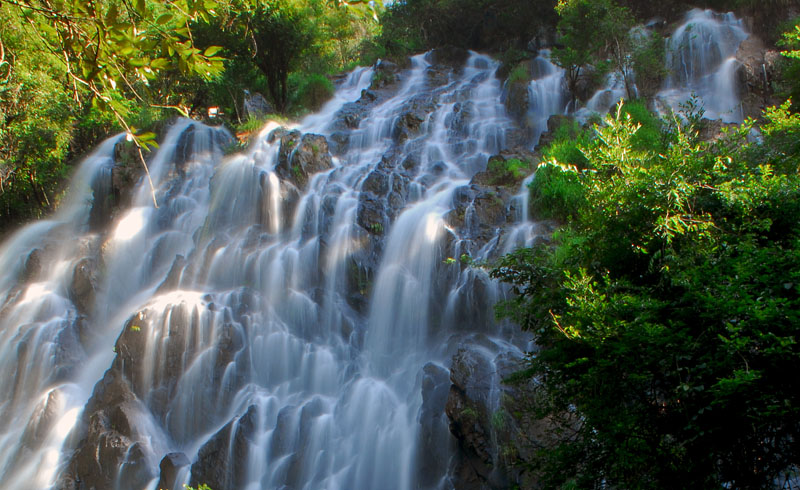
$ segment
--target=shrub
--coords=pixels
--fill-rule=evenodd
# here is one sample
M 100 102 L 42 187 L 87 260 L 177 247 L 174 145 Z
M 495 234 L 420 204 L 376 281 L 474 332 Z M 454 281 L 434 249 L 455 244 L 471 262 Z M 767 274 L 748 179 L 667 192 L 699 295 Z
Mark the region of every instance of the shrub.
M 513 158 L 507 160 L 502 158 L 491 158 L 487 165 L 487 171 L 489 175 L 489 185 L 511 185 L 521 179 L 527 174 L 526 170 L 530 168 L 530 163 L 528 162 Z
M 537 170 L 534 178 L 529 187 L 530 191 L 530 201 L 531 215 L 541 219 L 552 219 L 562 222 L 566 222 L 576 215 L 585 202 L 584 192 L 577 173 L 554 163 L 543 163 Z
M 334 91 L 334 87 L 332 83 L 326 76 L 319 74 L 311 74 L 307 75 L 299 73 L 294 73 L 290 78 L 290 85 L 294 87 L 291 104 L 294 112 L 302 112 L 306 110 L 314 111 L 319 109 L 323 104 L 333 96 Z

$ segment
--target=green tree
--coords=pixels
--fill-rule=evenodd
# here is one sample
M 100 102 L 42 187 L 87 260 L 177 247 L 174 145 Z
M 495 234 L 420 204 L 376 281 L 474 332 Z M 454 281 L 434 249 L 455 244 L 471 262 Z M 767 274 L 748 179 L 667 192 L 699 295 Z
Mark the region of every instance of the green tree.
M 795 218 L 800 210 L 799 160 L 793 136 L 800 128 L 800 119 L 787 113 L 788 105 L 765 112 L 764 143 L 746 144 L 749 123 L 712 144 L 699 141 L 695 129 L 684 124 L 663 125 L 672 130 L 667 148 L 646 148 L 635 142 L 639 126 L 621 109 L 596 128 L 597 138 L 583 149 L 588 162 L 584 170 L 554 162 L 546 165 L 571 175 L 576 200 L 571 219 L 554 236 L 554 242 L 506 256 L 492 274 L 510 282 L 518 295 L 501 310 L 532 331 L 540 350 L 530 357 L 529 374 L 538 378 L 535 416 L 549 420 L 559 442 L 539 449 L 529 464 L 543 475 L 543 485 L 551 489 L 569 485 L 585 488 L 768 488 L 800 464 L 800 418 L 798 382 L 784 374 L 800 365 L 800 346 L 796 343 L 800 315 L 800 225 Z
M 621 72 L 625 78 L 628 95 L 632 96 L 632 67 L 630 59 L 630 44 L 629 31 L 633 23 L 633 18 L 628 9 L 617 5 L 613 0 L 560 0 L 555 8 L 560 18 L 557 27 L 560 36 L 559 45 L 552 52 L 552 57 L 556 64 L 565 69 L 568 87 L 571 94 L 577 94 L 579 83 L 587 67 L 592 65 L 599 75 L 605 71 L 604 60 L 609 59 L 613 60 L 613 67 Z

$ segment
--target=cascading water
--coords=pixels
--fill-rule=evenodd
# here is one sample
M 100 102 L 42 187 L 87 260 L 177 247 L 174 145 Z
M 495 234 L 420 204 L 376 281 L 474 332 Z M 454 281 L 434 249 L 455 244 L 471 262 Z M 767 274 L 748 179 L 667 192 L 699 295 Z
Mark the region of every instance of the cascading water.
M 748 36 L 740 21 L 731 13 L 719 14 L 709 10 L 694 9 L 687 14 L 685 22 L 677 28 L 667 42 L 666 57 L 667 77 L 663 87 L 656 97 L 660 104 L 677 111 L 679 106 L 691 98 L 693 94 L 699 98 L 705 109 L 705 117 L 711 119 L 720 119 L 725 122 L 742 122 L 743 115 L 736 75 L 737 62 L 735 56 L 738 47 Z
M 110 140 L 85 162 L 72 185 L 74 197 L 55 218 L 25 227 L 2 247 L 4 304 L 0 316 L 0 369 L 2 373 L 0 476 L 8 488 L 181 488 L 182 483 L 207 483 L 217 490 L 224 488 L 452 488 L 450 473 L 458 458 L 444 413 L 450 358 L 465 345 L 479 345 L 474 355 L 485 363 L 520 355 L 526 338 L 509 325 L 496 325 L 490 308 L 503 292 L 484 271 L 452 257 L 482 260 L 535 239 L 535 229 L 518 224 L 520 203 L 470 181 L 515 129 L 501 105 L 496 62 L 474 52 L 460 69 L 433 66 L 425 54 L 413 58 L 395 93 L 369 90 L 373 69 L 354 70 L 323 110 L 290 129 L 267 127 L 244 155 L 221 156 L 228 133 L 187 120 L 176 122 L 150 164 L 158 207 L 154 207 L 149 184 L 142 184 L 105 234 L 96 221 L 118 139 Z M 488 376 L 487 407 L 499 406 L 498 374 Z
M 550 50 L 542 50 L 532 63 L 533 71 L 533 76 L 528 88 L 529 98 L 528 116 L 531 122 L 534 136 L 533 145 L 537 143 L 542 133 L 547 132 L 547 120 L 553 115 L 566 113 L 568 99 L 565 78 L 565 70 L 553 64 L 550 60 Z

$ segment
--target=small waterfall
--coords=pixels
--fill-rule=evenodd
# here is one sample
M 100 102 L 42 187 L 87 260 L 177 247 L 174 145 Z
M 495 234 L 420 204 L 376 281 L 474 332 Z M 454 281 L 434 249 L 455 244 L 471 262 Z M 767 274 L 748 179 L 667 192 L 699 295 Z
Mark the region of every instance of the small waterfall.
M 739 19 L 731 13 L 719 14 L 709 10 L 694 9 L 687 14 L 685 22 L 677 28 L 667 42 L 666 55 L 667 77 L 657 99 L 661 105 L 676 110 L 694 94 L 698 96 L 705 108 L 705 117 L 709 119 L 720 119 L 725 122 L 742 122 L 743 115 L 739 97 L 739 89 L 735 74 L 737 65 L 735 54 L 740 44 L 748 35 Z
M 607 73 L 603 87 L 596 91 L 586 104 L 575 112 L 576 119 L 582 123 L 586 121 L 593 115 L 605 115 L 623 99 L 627 98 L 627 91 L 623 75 L 617 71 Z
M 565 70 L 551 63 L 549 50 L 542 50 L 532 63 L 533 69 L 533 78 L 528 86 L 529 100 L 528 118 L 531 122 L 534 136 L 533 145 L 537 144 L 542 133 L 547 132 L 547 122 L 550 116 L 565 113 L 568 100 L 565 82 Z

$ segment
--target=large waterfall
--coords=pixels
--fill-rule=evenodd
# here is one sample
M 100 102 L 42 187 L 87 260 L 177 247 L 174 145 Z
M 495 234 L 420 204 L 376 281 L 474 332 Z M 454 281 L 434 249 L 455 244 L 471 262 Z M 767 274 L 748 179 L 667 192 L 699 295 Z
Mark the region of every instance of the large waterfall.
M 247 153 L 223 157 L 226 132 L 184 119 L 173 125 L 150 164 L 158 208 L 145 181 L 106 232 L 89 226 L 108 184 L 116 139 L 108 141 L 86 160 L 72 185 L 73 198 L 55 218 L 26 227 L 4 246 L 2 332 L 2 479 L 8 488 L 181 488 L 182 483 L 207 483 L 216 488 L 446 488 L 455 453 L 444 410 L 450 360 L 463 342 L 478 343 L 488 358 L 517 349 L 523 337 L 494 322 L 490 306 L 502 292 L 483 270 L 451 257 L 484 260 L 499 252 L 518 212 L 507 207 L 502 196 L 469 181 L 486 166 L 487 159 L 509 145 L 515 131 L 500 102 L 501 83 L 493 76 L 498 63 L 473 53 L 460 70 L 431 65 L 427 55 L 416 56 L 395 91 L 369 90 L 373 69 L 353 71 L 321 113 L 307 118 L 296 129 L 265 128 Z
M 528 337 L 513 326 L 495 321 L 492 308 L 505 291 L 478 265 L 541 237 L 541 225 L 528 221 L 527 180 L 498 187 L 485 173 L 489 157 L 530 147 L 547 128 L 547 119 L 567 107 L 562 72 L 544 56 L 535 59 L 526 132 L 507 116 L 495 60 L 473 52 L 464 60 L 443 62 L 435 52 L 413 57 L 404 71 L 388 63 L 352 71 L 323 110 L 288 128 L 271 123 L 256 136 L 245 153 L 224 155 L 233 138 L 225 130 L 184 119 L 174 122 L 149 162 L 152 188 L 145 178 L 125 196 L 120 191 L 127 169 L 118 160 L 122 137 L 109 139 L 82 163 L 58 214 L 19 230 L 0 247 L 0 479 L 8 489 L 163 489 L 208 483 L 214 490 L 276 488 L 290 489 L 453 488 L 463 456 L 451 434 L 446 409 L 451 384 L 476 376 L 467 383 L 491 415 L 501 404 L 500 378 L 530 346 Z M 705 101 L 708 115 L 740 121 L 731 58 L 745 33 L 734 18 L 694 10 L 670 40 L 669 76 L 659 97 L 671 106 L 695 90 Z M 595 111 L 623 92 L 614 76 L 587 107 Z M 462 373 L 450 374 L 454 357 L 461 360 Z

